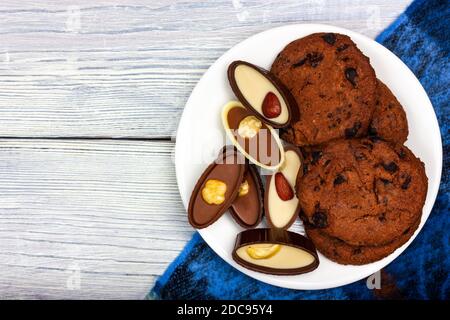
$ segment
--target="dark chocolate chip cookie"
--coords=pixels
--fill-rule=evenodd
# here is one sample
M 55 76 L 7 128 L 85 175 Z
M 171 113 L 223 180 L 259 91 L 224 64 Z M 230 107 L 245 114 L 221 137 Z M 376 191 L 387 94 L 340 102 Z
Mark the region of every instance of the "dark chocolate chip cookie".
M 388 244 L 406 231 L 420 218 L 427 192 L 427 180 L 424 165 L 408 148 L 399 144 L 393 144 L 377 139 L 363 138 L 361 139 L 341 139 L 326 144 L 320 151 L 314 150 L 317 156 L 312 156 L 307 164 L 308 169 L 297 183 L 297 191 L 302 211 L 302 217 L 307 227 L 320 229 L 326 235 L 337 238 L 355 246 L 374 246 Z
M 376 75 L 368 59 L 348 36 L 331 33 L 316 33 L 294 41 L 287 45 L 279 54 L 272 65 L 271 72 L 289 89 L 297 103 L 299 114 L 299 119 L 291 124 L 284 132 L 282 136 L 286 141 L 301 146 L 320 144 L 336 138 L 352 138 L 366 135 L 375 108 L 376 96 Z

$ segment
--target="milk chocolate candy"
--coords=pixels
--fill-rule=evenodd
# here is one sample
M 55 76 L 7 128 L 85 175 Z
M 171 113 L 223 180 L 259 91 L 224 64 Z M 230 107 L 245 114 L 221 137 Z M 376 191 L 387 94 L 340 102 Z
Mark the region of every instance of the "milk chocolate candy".
M 296 275 L 312 271 L 317 268 L 319 264 L 319 260 L 315 246 L 309 239 L 297 233 L 279 229 L 260 228 L 256 229 L 246 230 L 238 234 L 232 256 L 235 261 L 240 265 L 251 270 L 264 273 L 279 275 Z
M 267 176 L 266 181 L 266 189 L 264 203 L 265 213 L 268 225 L 273 228 L 287 229 L 292 225 L 298 215 L 300 208 L 299 200 L 296 195 L 296 182 L 298 178 L 303 172 L 302 164 L 303 160 L 302 154 L 298 148 L 292 145 L 285 147 L 285 160 L 281 168 L 271 176 Z
M 260 223 L 263 213 L 263 201 L 264 193 L 261 180 L 256 168 L 252 165 L 248 165 L 243 180 L 239 189 L 238 195 L 231 205 L 230 209 L 229 209 L 232 216 L 238 224 L 245 228 L 251 228 L 255 227 Z
M 256 117 L 245 107 L 240 102 L 232 101 L 225 105 L 222 111 L 222 122 L 228 137 L 236 148 L 252 163 L 265 169 L 271 170 L 275 170 L 284 162 L 284 150 L 278 135 L 272 127 L 266 124 Z
M 297 108 L 291 107 L 295 102 L 290 93 L 276 77 L 268 71 L 245 61 L 235 61 L 229 65 L 228 72 L 228 79 L 231 87 L 238 100 L 256 117 L 275 128 L 280 128 L 288 126 L 290 122 L 292 110 Z
M 191 225 L 197 229 L 204 228 L 210 225 L 220 218 L 225 211 L 229 208 L 237 196 L 242 182 L 246 167 L 244 158 L 234 149 L 227 149 L 227 151 L 221 154 L 212 164 L 208 166 L 199 179 L 191 195 L 188 208 L 188 218 Z

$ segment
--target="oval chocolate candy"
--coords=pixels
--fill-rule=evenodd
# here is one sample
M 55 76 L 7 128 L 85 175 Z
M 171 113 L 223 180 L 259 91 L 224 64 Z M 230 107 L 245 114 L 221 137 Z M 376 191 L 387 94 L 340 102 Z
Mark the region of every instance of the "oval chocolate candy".
M 270 170 L 275 170 L 280 167 L 284 160 L 284 149 L 280 140 L 274 129 L 257 118 L 245 107 L 239 101 L 231 101 L 224 106 L 222 112 L 222 123 L 227 135 L 235 147 L 251 162 L 263 168 Z
M 220 218 L 224 212 L 228 209 L 238 194 L 239 190 L 246 168 L 245 159 L 235 150 L 229 149 L 218 157 L 203 173 L 197 182 L 191 195 L 188 207 L 188 218 L 191 225 L 197 229 L 204 228 L 210 225 Z
M 257 170 L 253 165 L 248 165 L 243 180 L 239 189 L 238 195 L 231 205 L 230 212 L 232 216 L 238 224 L 245 228 L 252 228 L 257 226 L 261 221 L 263 213 L 263 188 L 261 179 Z
M 299 200 L 296 195 L 296 182 L 299 175 L 302 175 L 303 171 L 302 165 L 303 159 L 301 152 L 297 147 L 290 145 L 285 148 L 284 162 L 281 168 L 276 172 L 270 176 L 266 176 L 266 189 L 264 201 L 264 209 L 268 225 L 273 228 L 287 229 L 292 225 L 298 215 L 300 208 Z
M 236 240 L 234 249 L 232 255 L 233 259 L 240 265 L 248 269 L 259 272 L 278 275 L 295 275 L 312 271 L 317 268 L 319 264 L 319 260 L 315 246 L 309 239 L 297 233 L 279 229 L 260 228 L 256 229 L 246 230 L 238 234 Z
M 228 79 L 231 87 L 238 100 L 255 115 L 259 119 L 275 128 L 281 128 L 289 125 L 294 107 L 290 107 L 296 101 L 291 97 L 290 93 L 276 77 L 268 71 L 245 61 L 233 61 L 228 68 Z

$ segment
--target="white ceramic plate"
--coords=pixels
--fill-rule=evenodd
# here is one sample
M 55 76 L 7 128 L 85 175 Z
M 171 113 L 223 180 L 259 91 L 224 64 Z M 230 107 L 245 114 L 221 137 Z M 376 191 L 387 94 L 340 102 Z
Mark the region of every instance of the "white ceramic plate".
M 322 289 L 335 287 L 351 283 L 369 276 L 387 265 L 403 252 L 419 232 L 428 218 L 437 194 L 440 182 L 442 166 L 442 151 L 441 138 L 437 120 L 429 98 L 418 80 L 405 64 L 386 48 L 371 39 L 351 31 L 333 26 L 310 24 L 298 24 L 272 29 L 255 35 L 233 47 L 222 56 L 208 69 L 194 89 L 186 105 L 178 128 L 175 160 L 178 186 L 185 207 L 187 207 L 190 195 L 198 178 L 206 167 L 216 156 L 219 149 L 227 142 L 222 128 L 220 114 L 222 106 L 228 101 L 235 98 L 229 86 L 226 73 L 227 67 L 233 60 L 245 60 L 268 69 L 277 55 L 289 42 L 315 32 L 331 32 L 347 34 L 370 59 L 378 77 L 391 89 L 405 109 L 409 125 L 409 136 L 406 145 L 425 163 L 426 171 L 429 181 L 429 186 L 420 227 L 408 242 L 389 256 L 377 262 L 361 266 L 347 266 L 337 264 L 320 255 L 320 266 L 311 273 L 293 276 L 278 276 L 264 274 L 248 270 L 236 264 L 232 259 L 231 255 L 237 233 L 243 230 L 228 214 L 223 215 L 219 220 L 209 227 L 199 231 L 205 241 L 223 259 L 237 269 L 254 278 L 277 286 L 298 289 Z M 301 222 L 297 222 L 292 229 L 302 232 Z

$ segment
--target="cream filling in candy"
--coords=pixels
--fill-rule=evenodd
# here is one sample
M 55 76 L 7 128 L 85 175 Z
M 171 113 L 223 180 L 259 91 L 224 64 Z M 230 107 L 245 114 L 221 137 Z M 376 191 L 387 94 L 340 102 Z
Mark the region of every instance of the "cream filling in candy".
M 279 248 L 275 254 L 270 255 L 266 258 L 253 258 L 249 255 L 248 250 L 250 247 L 258 249 L 259 248 L 267 249 L 269 247 L 274 246 L 277 244 L 259 243 L 257 244 L 246 245 L 237 249 L 236 254 L 242 259 L 247 262 L 258 266 L 279 269 L 292 269 L 301 268 L 312 264 L 315 259 L 313 255 L 308 252 L 297 247 L 287 245 L 279 244 Z
M 296 211 L 299 201 L 296 195 L 291 200 L 284 201 L 278 196 L 275 184 L 275 180 L 273 176 L 270 180 L 268 205 L 268 212 L 270 212 L 270 219 L 273 225 L 278 228 L 282 228 L 288 224 L 291 220 L 293 215 Z M 285 161 L 279 171 L 283 174 L 291 186 L 293 190 L 295 190 L 296 178 L 301 166 L 301 160 L 295 151 L 289 150 L 285 152 Z
M 285 102 L 282 96 L 274 85 L 262 74 L 253 68 L 247 65 L 241 64 L 236 67 L 234 73 L 234 77 L 237 85 L 240 91 L 249 104 L 260 114 L 264 115 L 262 108 L 263 102 L 267 94 L 271 92 L 276 95 L 281 106 L 281 112 L 276 118 L 270 118 L 270 120 L 276 123 L 283 124 L 287 122 L 289 117 L 289 112 Z

